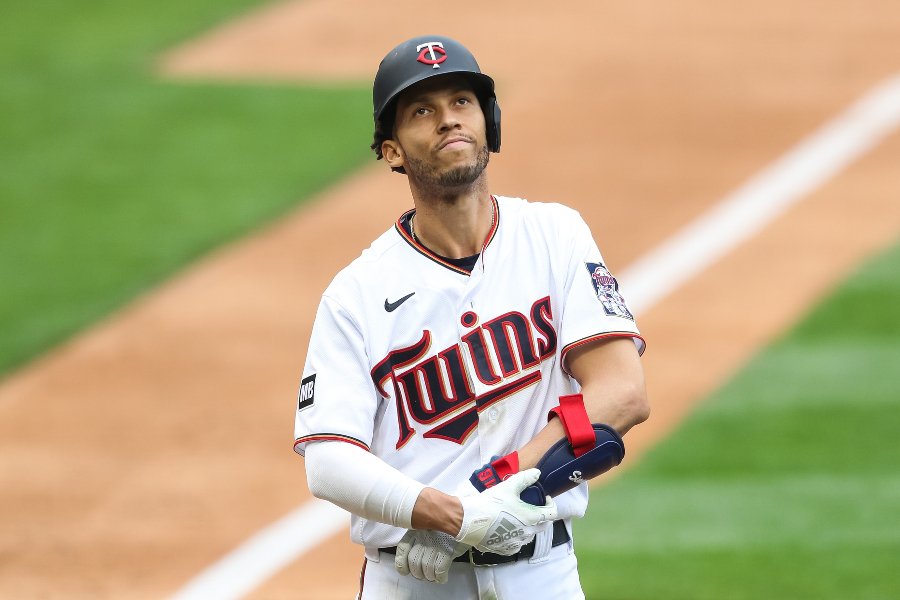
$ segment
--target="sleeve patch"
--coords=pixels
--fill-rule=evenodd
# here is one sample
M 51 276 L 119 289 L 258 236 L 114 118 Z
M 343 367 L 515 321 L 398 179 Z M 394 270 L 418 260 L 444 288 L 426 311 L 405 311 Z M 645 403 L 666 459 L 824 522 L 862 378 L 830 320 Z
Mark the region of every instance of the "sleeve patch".
M 299 391 L 298 404 L 297 410 L 300 411 L 311 406 L 314 401 L 314 393 L 316 374 L 314 373 L 302 379 Z
M 620 317 L 629 319 L 633 321 L 634 317 L 627 307 L 624 299 L 618 290 L 618 282 L 611 274 L 609 270 L 601 263 L 595 263 L 585 262 L 586 266 L 591 278 L 591 282 L 598 299 L 607 315 Z

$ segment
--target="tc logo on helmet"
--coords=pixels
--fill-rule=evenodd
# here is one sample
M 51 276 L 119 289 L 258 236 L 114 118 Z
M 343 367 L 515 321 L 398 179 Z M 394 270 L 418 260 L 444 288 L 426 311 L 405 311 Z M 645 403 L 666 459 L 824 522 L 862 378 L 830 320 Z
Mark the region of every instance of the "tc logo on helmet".
M 436 70 L 440 64 L 446 60 L 447 56 L 443 46 L 442 42 L 429 42 L 415 46 L 418 53 L 417 61 L 427 65 L 432 65 Z M 437 56 L 439 53 L 440 57 Z

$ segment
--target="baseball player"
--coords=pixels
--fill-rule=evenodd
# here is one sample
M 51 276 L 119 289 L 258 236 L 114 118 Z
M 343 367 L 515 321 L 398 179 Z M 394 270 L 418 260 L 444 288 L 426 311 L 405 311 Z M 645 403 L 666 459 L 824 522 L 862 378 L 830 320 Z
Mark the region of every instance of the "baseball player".
M 395 171 L 407 177 L 414 206 L 330 283 L 319 304 L 300 387 L 295 424 L 295 451 L 304 456 L 311 492 L 352 512 L 351 539 L 365 548 L 359 599 L 408 598 L 582 598 L 570 521 L 584 515 L 588 499 L 587 480 L 619 464 L 625 452 L 621 436 L 649 415 L 639 356 L 645 345 L 615 281 L 579 213 L 563 206 L 490 194 L 487 176 L 489 153 L 500 149 L 500 112 L 491 78 L 482 73 L 472 54 L 455 40 L 436 35 L 413 38 L 397 46 L 382 60 L 374 82 L 374 153 Z

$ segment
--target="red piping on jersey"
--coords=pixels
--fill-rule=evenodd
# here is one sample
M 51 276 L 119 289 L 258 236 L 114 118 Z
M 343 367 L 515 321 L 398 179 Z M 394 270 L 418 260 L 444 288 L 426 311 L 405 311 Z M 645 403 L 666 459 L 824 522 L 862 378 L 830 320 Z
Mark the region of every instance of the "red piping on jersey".
M 599 334 L 587 337 L 567 345 L 562 349 L 561 356 L 561 363 L 563 371 L 571 377 L 574 377 L 568 368 L 565 361 L 567 353 L 572 350 L 590 343 L 604 339 L 623 338 L 638 338 L 642 343 L 638 354 L 642 355 L 646 347 L 646 343 L 643 337 L 632 332 L 608 332 L 610 333 Z
M 395 224 L 395 228 L 402 238 L 417 251 L 437 263 L 455 272 L 468 276 L 471 273 L 446 261 L 446 260 L 415 240 L 401 225 L 402 221 L 415 212 L 414 208 L 402 214 Z M 499 210 L 499 206 L 496 198 L 492 195 L 491 197 L 493 210 L 492 227 L 488 234 L 482 247 L 481 254 L 486 249 L 493 239 L 499 226 L 500 217 Z
M 351 437 L 338 434 L 312 434 L 295 439 L 294 446 L 295 451 L 298 444 L 316 441 L 337 441 L 349 443 L 358 447 L 368 452 L 370 451 L 369 447 L 361 441 Z

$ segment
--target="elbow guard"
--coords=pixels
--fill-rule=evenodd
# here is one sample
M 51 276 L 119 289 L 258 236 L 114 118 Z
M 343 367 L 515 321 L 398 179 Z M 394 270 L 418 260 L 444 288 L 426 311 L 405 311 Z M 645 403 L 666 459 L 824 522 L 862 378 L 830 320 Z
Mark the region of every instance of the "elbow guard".
M 582 394 L 574 394 L 560 397 L 560 405 L 549 412 L 548 419 L 559 418 L 566 435 L 552 446 L 535 465 L 541 472 L 538 481 L 524 490 L 519 496 L 523 501 L 540 506 L 546 504 L 546 497 L 559 495 L 586 481 L 602 474 L 621 463 L 625 453 L 623 441 L 613 428 L 604 424 L 592 424 L 585 409 Z M 475 472 L 469 480 L 479 492 L 491 487 L 519 470 L 518 455 L 514 452 L 504 457 L 498 458 Z
M 623 441 L 616 431 L 607 425 L 592 424 L 595 441 L 593 447 L 576 455 L 568 438 L 562 438 L 551 447 L 536 465 L 541 474 L 537 482 L 523 491 L 520 496 L 523 501 L 536 505 L 546 505 L 546 496 L 556 496 L 567 491 L 584 482 L 600 475 L 621 463 L 625 453 Z

